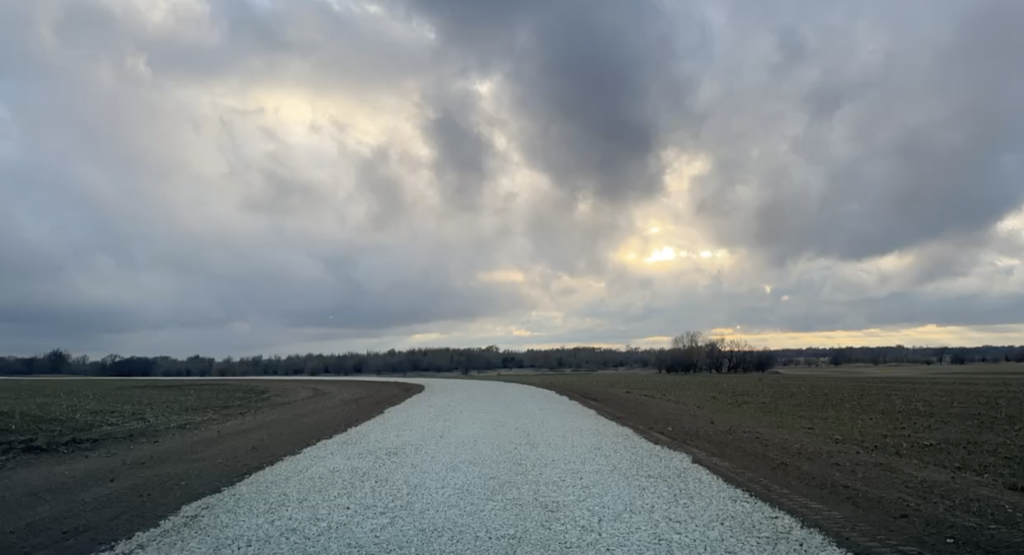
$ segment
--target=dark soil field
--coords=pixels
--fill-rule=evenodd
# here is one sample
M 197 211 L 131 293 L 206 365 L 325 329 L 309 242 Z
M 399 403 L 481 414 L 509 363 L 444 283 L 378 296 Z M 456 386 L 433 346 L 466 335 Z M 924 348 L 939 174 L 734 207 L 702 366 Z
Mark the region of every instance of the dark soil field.
M 1024 554 L 1024 380 L 1014 377 L 960 377 L 924 378 L 767 375 L 759 376 L 696 376 L 581 374 L 504 377 L 500 379 L 545 387 L 575 399 L 665 445 L 690 453 L 696 460 L 725 479 L 790 512 L 822 530 L 855 553 L 981 553 Z
M 67 453 L 106 441 L 162 434 L 170 429 L 186 429 L 212 419 L 242 414 L 261 408 L 261 402 L 271 398 L 271 391 L 264 385 L 217 382 L 198 382 L 138 381 L 107 379 L 86 380 L 58 378 L 54 379 L 8 380 L 0 381 L 0 463 L 28 454 L 52 452 Z
M 321 380 L 101 380 L 63 379 L 31 380 L 0 379 L 0 516 L 0 554 L 86 554 L 151 527 L 186 504 L 216 492 L 281 459 L 365 421 L 423 389 L 413 384 Z

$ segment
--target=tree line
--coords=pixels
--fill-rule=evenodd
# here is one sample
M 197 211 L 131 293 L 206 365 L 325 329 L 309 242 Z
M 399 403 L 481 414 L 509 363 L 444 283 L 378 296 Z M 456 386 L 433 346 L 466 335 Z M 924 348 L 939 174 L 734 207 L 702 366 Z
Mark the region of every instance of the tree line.
M 786 349 L 757 349 L 744 340 L 709 336 L 700 332 L 685 332 L 673 338 L 668 348 L 642 348 L 631 346 L 623 348 L 584 347 L 514 350 L 491 346 L 480 348 L 436 348 L 279 356 L 228 357 L 221 359 L 196 355 L 185 358 L 108 355 L 99 359 L 74 355 L 61 349 L 30 357 L 0 357 L 0 376 L 61 374 L 87 376 L 156 377 L 347 375 L 368 375 L 489 371 L 507 371 L 523 369 L 564 371 L 575 370 L 653 369 L 670 374 L 699 373 L 750 373 L 765 372 L 777 366 L 814 366 L 856 364 L 948 364 L 1024 362 L 1024 346 L 989 346 L 965 348 L 908 346 Z
M 957 347 L 942 346 L 936 347 L 909 347 L 901 345 L 894 346 L 781 349 L 775 351 L 782 366 L 838 366 L 851 364 L 868 365 L 950 365 L 1008 363 L 1024 363 L 1024 346 L 1001 346 Z

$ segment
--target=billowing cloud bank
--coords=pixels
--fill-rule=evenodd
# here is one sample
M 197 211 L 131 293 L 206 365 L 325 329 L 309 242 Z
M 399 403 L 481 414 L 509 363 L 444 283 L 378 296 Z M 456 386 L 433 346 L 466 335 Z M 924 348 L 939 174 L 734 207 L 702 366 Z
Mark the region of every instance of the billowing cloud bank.
M 815 1 L 583 0 L 387 0 L 375 3 L 332 0 L 0 0 L 0 351 L 19 354 L 60 346 L 76 351 L 228 354 L 440 344 L 645 344 L 684 329 L 728 329 L 764 344 L 835 342 L 1018 342 L 1024 322 L 1024 75 L 1018 55 L 1024 51 L 1024 4 L 1010 0 Z

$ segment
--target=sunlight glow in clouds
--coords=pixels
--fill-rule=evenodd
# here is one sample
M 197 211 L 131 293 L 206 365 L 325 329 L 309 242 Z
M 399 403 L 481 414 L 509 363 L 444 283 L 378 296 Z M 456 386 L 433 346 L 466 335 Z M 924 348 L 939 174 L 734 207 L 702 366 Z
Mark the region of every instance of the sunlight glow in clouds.
M 676 250 L 671 247 L 663 247 L 651 253 L 644 261 L 648 263 L 655 263 L 675 260 L 678 256 Z

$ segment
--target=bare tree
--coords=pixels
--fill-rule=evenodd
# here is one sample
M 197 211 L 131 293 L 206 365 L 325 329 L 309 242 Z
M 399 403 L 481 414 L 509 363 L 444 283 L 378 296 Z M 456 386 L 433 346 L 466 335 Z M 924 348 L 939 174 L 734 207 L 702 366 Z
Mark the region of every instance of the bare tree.
M 689 349 L 698 349 L 704 342 L 704 333 L 697 331 L 686 331 L 672 338 L 672 348 L 684 350 Z
M 62 349 L 54 349 L 42 357 L 44 358 L 48 372 L 55 374 L 63 373 L 66 367 L 70 365 L 71 355 Z
M 707 371 L 715 373 L 721 373 L 725 362 L 726 354 L 724 350 L 727 340 L 721 337 L 717 338 L 712 337 L 707 340 L 704 345 L 704 361 Z
M 705 360 L 705 337 L 703 333 L 698 331 L 686 331 L 672 339 L 672 348 L 669 355 L 669 360 L 665 370 L 671 373 L 679 372 L 684 373 L 696 372 L 701 370 Z
M 751 354 L 753 348 L 749 343 L 741 339 L 736 338 L 727 340 L 723 349 L 724 359 L 724 371 L 728 373 L 737 372 L 747 372 L 750 364 Z

